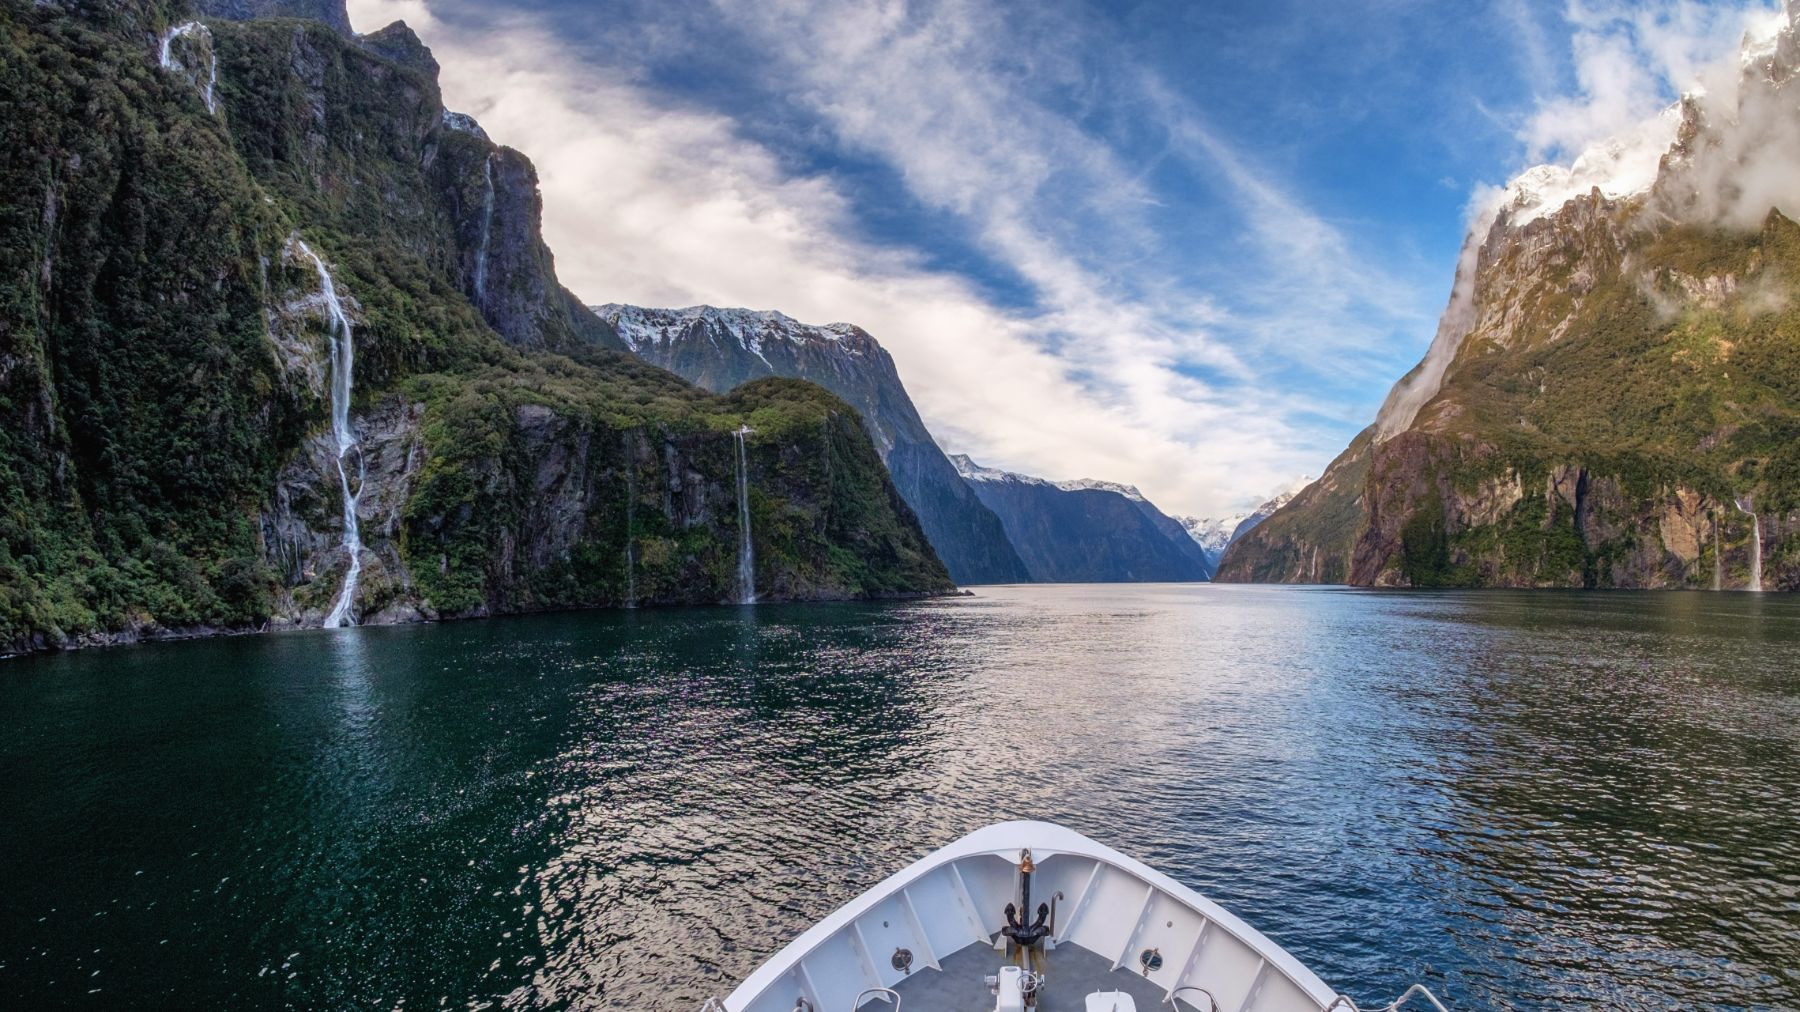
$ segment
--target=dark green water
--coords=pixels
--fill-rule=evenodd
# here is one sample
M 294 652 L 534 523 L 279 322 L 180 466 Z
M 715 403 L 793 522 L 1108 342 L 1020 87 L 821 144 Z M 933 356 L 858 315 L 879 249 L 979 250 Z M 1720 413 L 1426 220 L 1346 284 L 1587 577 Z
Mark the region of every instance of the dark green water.
M 1206 587 L 997 587 L 975 598 L 892 606 L 770 607 L 576 615 L 251 638 L 92 652 L 0 663 L 0 1006 L 580 1007 L 697 1010 L 806 925 L 905 863 L 979 825 L 1010 816 L 1059 820 L 1159 867 L 1231 908 L 1365 1004 L 1423 979 L 1461 1008 L 1800 1008 L 1800 599 L 1743 595 L 1410 594 Z

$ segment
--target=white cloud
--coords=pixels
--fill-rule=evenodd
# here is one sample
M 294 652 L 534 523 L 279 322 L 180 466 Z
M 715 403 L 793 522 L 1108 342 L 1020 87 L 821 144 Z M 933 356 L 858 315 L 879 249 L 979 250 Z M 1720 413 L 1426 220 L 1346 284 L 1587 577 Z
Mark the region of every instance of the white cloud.
M 1134 263 L 1125 279 L 1092 260 L 1094 248 L 1141 250 L 1152 261 L 1156 234 L 1140 215 L 1156 201 L 1106 146 L 1018 92 L 1030 74 L 1067 74 L 1048 50 L 1022 68 L 981 4 L 948 3 L 925 15 L 893 4 L 722 4 L 721 14 L 768 46 L 797 90 L 843 142 L 891 164 L 920 202 L 966 221 L 979 248 L 1023 277 L 1038 295 L 1035 312 L 1002 309 L 957 275 L 928 268 L 912 253 L 862 241 L 848 197 L 827 177 L 796 175 L 723 116 L 672 103 L 620 72 L 584 61 L 531 19 L 510 18 L 472 27 L 434 17 L 425 0 L 349 0 L 353 22 L 364 31 L 404 17 L 435 51 L 447 104 L 476 116 L 495 139 L 525 151 L 540 168 L 548 239 L 562 279 L 586 301 L 774 307 L 809 322 L 850 321 L 869 329 L 889 348 L 928 425 L 944 445 L 989 463 L 1057 478 L 1095 477 L 1134 483 L 1170 512 L 1214 513 L 1249 502 L 1334 454 L 1342 437 L 1296 421 L 1320 406 L 1258 380 L 1257 368 L 1213 334 L 1227 314 L 1174 279 Z M 1309 351 L 1300 327 L 1317 327 L 1323 345 L 1355 330 L 1318 321 L 1353 307 L 1346 290 L 1403 302 L 1402 287 L 1357 264 L 1341 237 L 1214 140 L 1194 154 L 1222 164 L 1262 241 L 1283 243 L 1293 269 L 1266 296 L 1299 312 L 1283 327 L 1284 346 L 1255 352 L 1305 362 Z M 1210 384 L 1192 377 L 1196 366 L 1224 379 Z
M 1635 129 L 1688 90 L 1733 90 L 1738 68 L 1730 59 L 1747 33 L 1768 35 L 1781 15 L 1772 3 L 1705 4 L 1691 0 L 1653 0 L 1639 3 L 1622 0 L 1573 0 L 1565 16 L 1575 30 L 1570 45 L 1577 88 L 1573 94 L 1546 98 L 1518 133 L 1530 160 L 1567 162 L 1598 141 Z

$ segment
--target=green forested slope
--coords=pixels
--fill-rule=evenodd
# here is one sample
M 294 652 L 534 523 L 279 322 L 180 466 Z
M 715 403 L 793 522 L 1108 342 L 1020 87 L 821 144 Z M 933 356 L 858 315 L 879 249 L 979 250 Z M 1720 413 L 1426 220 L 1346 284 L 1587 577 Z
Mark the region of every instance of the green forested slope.
M 312 20 L 218 21 L 172 45 L 186 72 L 158 67 L 159 37 L 192 15 L 179 3 L 7 4 L 0 11 L 0 651 L 182 630 L 317 623 L 348 563 L 327 422 L 330 335 L 314 267 L 296 252 L 302 239 L 328 264 L 355 326 L 354 417 L 364 475 L 360 524 L 368 551 L 356 614 L 369 621 L 627 601 L 717 601 L 729 595 L 737 541 L 734 428 L 747 420 L 759 590 L 778 596 L 829 597 L 945 590 L 947 581 L 848 408 L 816 387 L 782 383 L 715 398 L 613 350 L 617 338 L 558 285 L 538 232 L 535 179 L 524 157 L 445 123 L 430 55 L 401 25 L 356 41 Z M 217 56 L 216 113 L 201 98 L 207 60 Z

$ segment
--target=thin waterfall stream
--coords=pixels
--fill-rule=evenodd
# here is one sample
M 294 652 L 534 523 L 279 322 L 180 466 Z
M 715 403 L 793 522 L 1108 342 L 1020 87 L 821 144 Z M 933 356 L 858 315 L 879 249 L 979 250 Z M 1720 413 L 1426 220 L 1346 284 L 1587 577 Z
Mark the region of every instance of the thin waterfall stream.
M 479 243 L 475 257 L 473 284 L 476 301 L 478 305 L 485 296 L 488 270 L 488 256 L 494 212 L 495 194 L 493 175 L 493 155 L 489 154 L 484 162 L 484 175 L 483 220 Z
M 1750 567 L 1749 583 L 1746 589 L 1751 592 L 1762 593 L 1762 542 L 1760 530 L 1760 520 L 1754 511 L 1754 497 L 1745 497 L 1734 502 L 1738 510 L 1750 517 L 1752 525 L 1752 549 Z
M 335 447 L 335 462 L 342 492 L 344 530 L 342 543 L 349 556 L 349 565 L 337 601 L 323 623 L 325 628 L 336 628 L 355 621 L 350 614 L 361 572 L 361 544 L 357 508 L 364 476 L 364 466 L 358 442 L 350 423 L 349 411 L 353 387 L 354 348 L 352 326 L 339 298 L 334 280 L 322 261 L 303 240 L 296 239 L 298 249 L 314 264 L 326 303 L 331 335 L 331 424 Z M 356 482 L 352 484 L 346 457 L 355 453 Z
M 746 425 L 742 425 L 734 433 L 737 445 L 737 473 L 739 526 L 740 534 L 739 555 L 736 579 L 736 596 L 738 604 L 755 604 L 756 598 L 754 579 L 754 558 L 748 495 L 746 436 L 754 431 Z
M 217 55 L 212 51 L 213 36 L 205 25 L 197 21 L 190 21 L 169 28 L 161 37 L 159 62 L 162 69 L 173 72 L 183 72 L 188 69 L 174 53 L 173 44 L 177 38 L 205 39 L 207 47 L 207 79 L 202 86 L 202 97 L 209 113 L 216 113 L 215 93 L 217 81 Z

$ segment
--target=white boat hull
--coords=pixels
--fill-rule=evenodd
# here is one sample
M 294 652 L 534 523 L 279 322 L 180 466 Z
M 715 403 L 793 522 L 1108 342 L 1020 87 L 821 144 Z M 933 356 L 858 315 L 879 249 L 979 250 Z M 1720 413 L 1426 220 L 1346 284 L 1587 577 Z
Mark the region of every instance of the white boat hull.
M 950 981 L 922 978 L 979 965 L 993 975 L 1005 961 L 1006 906 L 1018 900 L 1020 854 L 1028 850 L 1034 864 L 1032 902 L 1057 900 L 1048 941 L 1043 1005 L 1081 1009 L 1097 975 L 1103 987 L 1127 985 L 1142 996 L 1150 988 L 1163 1002 L 1176 995 L 1186 1007 L 1208 1008 L 1202 989 L 1222 1012 L 1320 1012 L 1335 1002 L 1336 993 L 1286 951 L 1218 905 L 1152 868 L 1068 829 L 1048 823 L 1020 821 L 985 827 L 923 858 L 853 900 L 790 943 L 736 988 L 723 1003 L 727 1012 L 793 1012 L 802 998 L 816 1012 L 841 1012 L 894 999 L 871 989 L 942 995 Z M 896 967 L 896 953 L 911 953 L 910 969 Z M 1084 969 L 1059 976 L 1059 961 Z M 1161 958 L 1148 965 L 1140 958 L 1148 950 Z M 1078 983 L 1084 994 L 1068 993 Z

